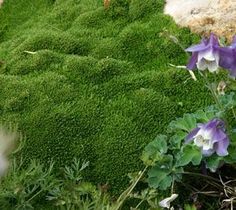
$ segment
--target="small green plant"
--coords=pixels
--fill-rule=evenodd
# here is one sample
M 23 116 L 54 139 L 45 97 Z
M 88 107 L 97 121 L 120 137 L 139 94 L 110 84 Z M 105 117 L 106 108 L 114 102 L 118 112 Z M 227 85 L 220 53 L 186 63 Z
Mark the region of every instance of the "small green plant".
M 54 189 L 50 191 L 48 197 L 47 195 L 47 200 L 52 201 L 54 205 L 61 209 L 95 209 L 103 204 L 101 192 L 97 190 L 95 186 L 88 182 L 83 181 L 82 175 L 82 171 L 88 166 L 88 162 L 81 163 L 78 159 L 74 159 L 72 165 L 64 168 L 62 180 L 61 180 L 59 185 L 57 185 Z
M 72 163 L 72 164 L 62 169 L 62 176 L 56 176 L 53 173 L 53 163 L 51 163 L 49 168 L 46 169 L 43 165 L 36 161 L 32 160 L 28 167 L 24 167 L 23 161 L 19 161 L 13 160 L 7 176 L 2 179 L 0 185 L 0 206 L 5 209 L 12 209 L 23 210 L 43 208 L 49 207 L 55 209 L 78 210 L 76 209 L 91 210 L 119 210 L 132 191 L 134 187 L 142 176 L 139 173 L 138 179 L 134 179 L 131 185 L 120 197 L 117 201 L 112 202 L 111 198 L 108 195 L 104 187 L 97 187 L 89 182 L 83 181 L 82 173 L 89 163 L 87 162 L 82 162 L 75 158 Z
M 24 168 L 22 163 L 24 162 L 20 161 L 13 160 L 7 176 L 1 180 L 0 185 L 0 206 L 5 209 L 17 209 L 22 210 L 27 209 L 31 209 L 47 194 L 51 188 L 52 188 L 59 183 L 55 178 L 52 172 L 53 164 L 50 164 L 50 167 L 46 170 L 42 165 L 35 161 L 31 161 L 28 167 Z
M 62 176 L 56 176 L 53 172 L 53 163 L 50 164 L 50 167 L 45 168 L 43 165 L 36 161 L 32 160 L 28 166 L 24 167 L 23 161 L 19 161 L 13 160 L 7 176 L 2 179 L 0 183 L 0 206 L 4 209 L 11 209 L 22 210 L 46 208 L 76 210 L 76 209 L 91 210 L 103 209 L 106 210 L 115 210 L 111 207 L 112 203 L 108 195 L 103 190 L 98 188 L 92 184 L 83 180 L 82 173 L 84 169 L 88 166 L 88 162 L 82 162 L 75 158 L 70 166 L 67 166 L 62 169 Z

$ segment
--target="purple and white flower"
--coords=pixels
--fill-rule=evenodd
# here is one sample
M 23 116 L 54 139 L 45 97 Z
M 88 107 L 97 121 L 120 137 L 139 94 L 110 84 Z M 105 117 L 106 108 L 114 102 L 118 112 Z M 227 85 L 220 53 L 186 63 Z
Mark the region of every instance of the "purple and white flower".
M 233 41 L 231 45 L 227 47 L 222 47 L 220 50 L 220 60 L 219 65 L 223 68 L 228 69 L 230 73 L 230 76 L 235 77 L 236 77 L 236 36 L 234 36 L 233 39 Z
M 227 135 L 225 132 L 225 126 L 223 121 L 219 119 L 214 119 L 204 124 L 198 124 L 198 127 L 194 129 L 190 132 L 186 138 L 186 143 L 188 143 L 191 141 L 193 141 L 195 145 L 201 148 L 202 154 L 206 156 L 209 156 L 216 152 L 218 156 L 224 156 L 228 155 L 228 153 L 227 149 L 229 145 L 229 140 Z
M 211 34 L 209 39 L 208 40 L 204 39 L 201 41 L 201 43 L 190 47 L 185 50 L 190 53 L 191 51 L 192 55 L 186 67 L 190 70 L 197 68 L 200 70 L 204 70 L 207 69 L 211 72 L 216 72 L 218 71 L 220 56 L 220 46 L 218 40 L 218 38 L 213 34 Z

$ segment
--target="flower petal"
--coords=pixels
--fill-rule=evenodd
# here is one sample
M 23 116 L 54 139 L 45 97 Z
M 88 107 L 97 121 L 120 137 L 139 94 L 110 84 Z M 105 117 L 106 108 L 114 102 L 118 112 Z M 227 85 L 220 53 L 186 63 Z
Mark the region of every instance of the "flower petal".
M 220 124 L 221 120 L 220 122 L 218 119 L 215 119 L 211 120 L 207 123 L 202 126 L 200 131 L 199 134 L 203 136 L 206 139 L 213 139 L 214 134 L 216 131 L 216 127 Z
M 159 205 L 164 208 L 170 208 L 170 203 L 175 200 L 178 196 L 178 194 L 172 194 L 171 197 L 166 198 L 159 202 Z
M 198 52 L 204 50 L 205 50 L 209 47 L 207 46 L 209 42 L 209 40 L 203 39 L 202 39 L 200 44 L 195 45 L 191 46 L 184 51 L 191 52 Z
M 219 66 L 217 62 L 218 61 L 210 61 L 212 62 L 208 62 L 207 67 L 208 65 L 208 70 L 211 72 L 216 72 L 217 71 Z
M 196 63 L 197 67 L 199 70 L 203 70 L 207 69 L 208 66 L 205 59 L 203 57 L 201 60 Z
M 215 148 L 217 155 L 222 156 L 227 156 L 228 154 L 227 147 L 228 149 L 229 144 L 229 140 L 227 136 L 223 139 L 224 140 L 219 141 L 215 144 Z
M 202 59 L 203 58 L 208 61 L 212 61 L 216 60 L 215 53 L 213 49 L 212 48 L 208 48 L 207 50 L 199 52 L 198 61 Z
M 232 44 L 230 46 L 231 48 L 236 49 L 236 35 L 233 36 Z
M 214 47 L 220 46 L 219 43 L 217 36 L 215 34 L 211 33 L 209 40 L 209 45 L 216 46 Z
M 202 153 L 204 156 L 208 156 L 207 157 L 212 155 L 215 151 L 214 149 L 203 150 L 202 148 Z
M 224 47 L 219 50 L 220 56 L 220 60 L 219 65 L 223 68 L 231 70 L 236 70 L 236 54 L 235 50 L 234 50 L 229 47 Z
M 196 68 L 196 65 L 198 57 L 198 53 L 197 52 L 193 52 L 193 53 L 187 65 L 187 69 L 192 70 Z
M 196 128 L 195 128 L 189 133 L 185 139 L 185 143 L 188 143 L 193 140 L 197 133 L 199 132 L 200 128 L 198 127 Z
M 236 76 L 236 36 L 234 36 L 233 39 L 232 44 L 228 47 L 224 47 L 219 50 L 220 54 L 220 65 L 221 67 L 229 70 L 230 74 L 230 76 L 235 78 Z
M 208 47 L 203 41 L 201 43 L 190 47 L 185 50 L 185 51 L 190 52 L 196 52 L 203 51 L 209 48 Z

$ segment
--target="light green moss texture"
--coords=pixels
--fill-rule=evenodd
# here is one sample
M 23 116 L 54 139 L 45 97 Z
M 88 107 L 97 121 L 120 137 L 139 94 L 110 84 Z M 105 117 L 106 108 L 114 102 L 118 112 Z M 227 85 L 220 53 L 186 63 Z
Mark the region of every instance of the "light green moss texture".
M 144 146 L 153 139 L 159 133 L 163 132 L 170 121 L 181 116 L 186 112 L 191 112 L 210 103 L 210 98 L 206 93 L 205 87 L 198 81 L 194 82 L 186 70 L 173 68 L 168 64 L 185 65 L 188 58 L 186 54 L 182 49 L 198 41 L 199 37 L 190 33 L 188 29 L 178 27 L 171 18 L 163 14 L 164 0 L 112 0 L 109 9 L 105 10 L 103 6 L 103 0 L 6 0 L 0 11 L 0 118 L 2 122 L 17 123 L 20 130 L 26 138 L 26 142 L 21 154 L 26 161 L 36 158 L 47 164 L 53 159 L 58 167 L 68 164 L 74 156 L 90 161 L 90 166 L 85 175 L 88 180 L 100 184 L 108 183 L 112 192 L 116 194 L 125 188 L 128 182 L 127 173 L 139 170 L 143 167 L 139 157 Z M 182 47 L 174 42 L 172 36 L 177 38 Z

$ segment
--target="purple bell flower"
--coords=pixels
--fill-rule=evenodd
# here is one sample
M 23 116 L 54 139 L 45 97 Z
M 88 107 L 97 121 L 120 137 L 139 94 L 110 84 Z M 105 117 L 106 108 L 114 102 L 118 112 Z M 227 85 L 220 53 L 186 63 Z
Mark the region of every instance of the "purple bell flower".
M 231 76 L 235 78 L 236 76 L 236 35 L 235 37 L 234 35 L 232 44 L 228 47 L 222 47 L 220 50 L 220 60 L 219 65 L 223 68 L 228 69 L 230 73 L 230 77 Z
M 219 66 L 220 54 L 219 50 L 220 46 L 217 37 L 213 34 L 211 34 L 209 40 L 203 39 L 200 44 L 195 45 L 186 49 L 187 52 L 192 52 L 192 55 L 187 66 L 188 69 L 191 70 L 198 68 L 199 70 L 203 70 L 207 69 L 211 72 L 215 72 L 217 71 Z
M 193 140 L 194 144 L 200 148 L 201 148 L 202 154 L 205 156 L 209 156 L 216 152 L 218 156 L 224 156 L 228 155 L 228 153 L 227 149 L 229 145 L 229 140 L 227 135 L 225 132 L 225 126 L 223 121 L 219 119 L 214 119 L 204 124 L 199 124 L 197 128 L 193 129 L 188 135 L 186 138 L 186 143 L 188 143 Z

